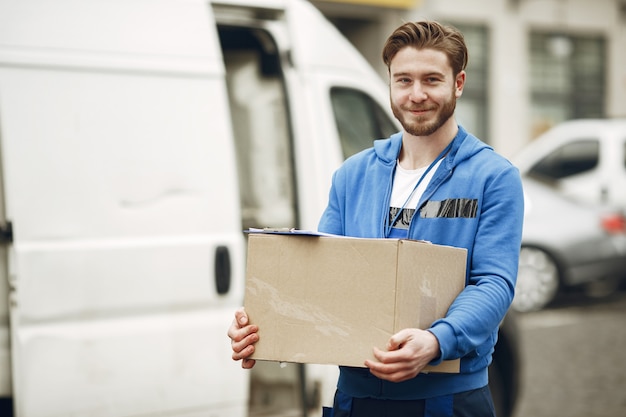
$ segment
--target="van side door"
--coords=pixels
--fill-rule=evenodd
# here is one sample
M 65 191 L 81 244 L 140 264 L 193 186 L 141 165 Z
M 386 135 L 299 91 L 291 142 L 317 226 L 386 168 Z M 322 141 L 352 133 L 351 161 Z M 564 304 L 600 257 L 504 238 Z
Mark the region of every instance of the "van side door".
M 6 268 L 10 282 L 12 388 L 17 416 L 130 416 L 147 415 L 244 417 L 246 413 L 248 374 L 230 359 L 231 349 L 226 333 L 236 307 L 242 304 L 245 246 L 241 225 L 234 146 L 223 67 L 212 10 L 203 2 L 125 0 L 104 2 L 94 0 L 45 2 L 40 1 L 0 2 L 0 124 L 5 214 L 14 227 Z

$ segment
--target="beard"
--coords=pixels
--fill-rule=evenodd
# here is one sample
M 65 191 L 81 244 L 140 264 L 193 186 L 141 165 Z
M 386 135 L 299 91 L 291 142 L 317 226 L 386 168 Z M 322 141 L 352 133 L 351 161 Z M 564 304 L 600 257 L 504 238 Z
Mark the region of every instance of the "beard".
M 438 108 L 432 105 L 420 106 L 416 106 L 405 108 L 397 105 L 391 100 L 391 107 L 394 115 L 398 120 L 406 132 L 414 136 L 428 136 L 434 133 L 450 119 L 454 113 L 456 105 L 456 97 L 453 93 L 448 101 L 447 99 L 434 115 L 421 116 L 414 117 L 410 112 L 412 110 L 432 110 Z

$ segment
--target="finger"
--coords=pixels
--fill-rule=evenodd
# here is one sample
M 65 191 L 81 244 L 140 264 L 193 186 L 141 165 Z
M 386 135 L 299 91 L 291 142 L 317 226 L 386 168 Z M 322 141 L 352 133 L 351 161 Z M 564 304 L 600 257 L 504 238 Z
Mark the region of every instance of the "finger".
M 228 337 L 234 340 L 238 341 L 245 337 L 246 333 L 239 332 L 243 328 L 248 324 L 248 318 L 245 312 L 243 307 L 241 307 L 235 311 L 235 316 L 227 332 Z
M 241 338 L 237 337 L 231 340 L 231 347 L 234 353 L 243 353 L 247 347 L 252 345 L 258 342 L 259 338 L 258 334 L 255 330 L 254 332 L 250 332 Z M 252 329 L 254 326 L 248 326 L 242 330 Z M 243 356 L 249 356 L 249 354 Z
M 255 365 L 256 361 L 252 359 L 244 359 L 242 362 L 242 368 L 246 369 L 250 369 Z
M 364 365 L 371 370 L 380 373 L 388 374 L 391 373 L 396 372 L 404 366 L 402 362 L 392 361 L 386 356 L 386 352 L 383 352 L 377 349 L 375 349 L 374 355 L 378 361 L 366 360 Z
M 387 352 L 385 352 L 375 347 L 374 346 L 373 353 L 374 357 L 380 362 L 385 363 L 387 360 Z
M 389 351 L 384 351 L 379 349 L 375 347 L 373 351 L 373 355 L 379 362 L 387 364 L 391 363 L 398 362 L 405 360 L 405 353 L 399 350 Z
M 401 331 L 391 336 L 388 342 L 387 346 L 387 350 L 391 351 L 394 350 L 400 349 L 408 340 L 409 335 L 407 331 L 405 330 L 401 330 Z
M 414 377 L 419 373 L 419 367 L 417 367 L 413 364 L 401 361 L 397 362 L 384 363 L 368 360 L 365 361 L 365 366 L 369 368 L 371 373 L 379 378 L 391 381 L 396 382 Z
M 234 322 L 233 322 L 227 333 L 229 338 L 234 342 L 239 342 L 249 335 L 258 332 L 258 326 L 254 325 L 250 325 L 242 327 L 240 327 Z
M 241 327 L 245 326 L 248 324 L 249 320 L 244 308 L 242 307 L 235 311 L 235 319 L 237 324 Z
M 369 364 L 370 372 L 375 376 L 382 379 L 394 382 L 407 379 L 411 376 L 412 370 L 406 369 L 403 365 L 399 364 L 382 364 L 373 362 Z
M 251 326 L 246 326 L 242 328 L 232 327 L 229 330 L 228 335 L 230 339 L 234 342 L 239 342 L 250 335 L 258 331 L 258 327 L 253 325 L 249 325 Z
M 255 348 L 253 344 L 248 344 L 237 350 L 233 347 L 233 350 L 232 359 L 236 361 L 241 360 L 248 360 L 250 355 L 251 356 L 254 352 Z

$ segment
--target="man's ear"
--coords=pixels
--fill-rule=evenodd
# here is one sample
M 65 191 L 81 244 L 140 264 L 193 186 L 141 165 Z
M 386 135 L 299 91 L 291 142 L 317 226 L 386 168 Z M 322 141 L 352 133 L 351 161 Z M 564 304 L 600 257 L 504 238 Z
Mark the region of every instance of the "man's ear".
M 466 73 L 464 70 L 458 73 L 455 80 L 455 94 L 456 98 L 458 98 L 462 95 L 466 79 Z

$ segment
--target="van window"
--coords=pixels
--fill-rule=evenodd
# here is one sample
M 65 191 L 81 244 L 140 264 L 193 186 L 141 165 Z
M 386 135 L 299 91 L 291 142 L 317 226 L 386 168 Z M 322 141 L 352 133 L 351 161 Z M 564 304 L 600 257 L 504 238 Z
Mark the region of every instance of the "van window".
M 339 87 L 334 87 L 330 91 L 332 106 L 344 157 L 344 159 L 366 148 L 371 147 L 374 139 L 386 138 L 399 130 L 382 108 L 372 98 L 361 91 L 355 89 Z
M 220 26 L 219 34 L 226 70 L 227 85 L 236 144 L 243 228 L 256 227 L 296 227 L 295 186 L 290 129 L 283 78 L 278 51 L 274 40 L 267 31 L 257 28 Z
M 530 174 L 536 176 L 547 179 L 556 180 L 571 176 L 581 174 L 593 170 L 598 166 L 599 158 L 599 141 L 596 139 L 587 139 L 572 142 L 559 147 L 541 160 L 530 170 Z

